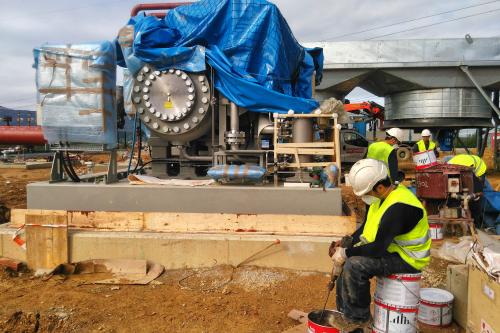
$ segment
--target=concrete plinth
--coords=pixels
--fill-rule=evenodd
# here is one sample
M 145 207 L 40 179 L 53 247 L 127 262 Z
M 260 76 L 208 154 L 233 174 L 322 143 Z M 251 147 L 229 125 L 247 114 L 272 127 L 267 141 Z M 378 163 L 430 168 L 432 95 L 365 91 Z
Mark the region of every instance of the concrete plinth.
M 242 186 L 220 185 L 198 187 L 154 185 L 131 185 L 124 181 L 113 184 L 72 183 L 68 182 L 50 184 L 46 182 L 31 183 L 27 187 L 27 208 L 33 209 L 87 211 L 121 211 L 205 213 L 258 214 L 338 215 L 342 215 L 342 207 L 341 192 L 339 188 L 325 190 L 321 189 L 274 187 L 270 186 Z
M 69 235 L 69 261 L 74 262 L 90 259 L 145 259 L 154 261 L 163 265 L 168 269 L 207 267 L 222 264 L 236 265 L 251 255 L 261 250 L 275 241 L 276 236 L 272 235 L 203 234 L 178 233 L 126 232 L 70 230 Z M 298 270 L 328 272 L 331 268 L 331 261 L 327 255 L 329 244 L 334 239 L 330 237 L 310 236 L 280 236 L 280 244 L 275 245 L 246 264 L 267 267 L 275 267 Z M 16 244 L 11 240 L 15 230 L 4 226 L 0 226 L 0 256 L 26 261 L 26 253 Z

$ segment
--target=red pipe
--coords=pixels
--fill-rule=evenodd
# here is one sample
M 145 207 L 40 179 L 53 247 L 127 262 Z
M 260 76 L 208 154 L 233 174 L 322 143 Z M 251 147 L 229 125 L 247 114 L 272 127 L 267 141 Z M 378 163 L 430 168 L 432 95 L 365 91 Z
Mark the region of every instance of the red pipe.
M 42 131 L 41 126 L 0 126 L 0 144 L 8 144 L 31 145 L 43 145 L 47 143 L 43 135 Z
M 174 2 L 170 3 L 148 3 L 138 4 L 133 7 L 131 11 L 131 17 L 132 17 L 136 16 L 139 12 L 149 10 L 164 10 L 164 11 L 175 8 L 179 6 L 190 4 L 192 2 Z M 149 15 L 153 15 L 157 17 L 164 17 L 166 13 L 153 13 Z

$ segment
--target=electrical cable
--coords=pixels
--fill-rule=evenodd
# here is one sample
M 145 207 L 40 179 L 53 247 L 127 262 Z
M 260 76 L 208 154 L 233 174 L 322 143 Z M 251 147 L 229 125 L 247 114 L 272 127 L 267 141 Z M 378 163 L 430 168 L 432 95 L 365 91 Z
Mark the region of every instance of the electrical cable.
M 493 13 L 494 12 L 500 11 L 500 7 L 498 9 L 486 11 L 478 13 L 460 17 L 448 20 L 438 22 L 431 24 L 421 26 L 389 33 L 372 37 L 365 39 L 366 40 L 372 40 L 377 38 L 384 37 L 392 35 L 410 31 L 421 29 L 446 23 L 447 23 L 464 19 L 476 16 Z
M 66 150 L 66 162 L 68 166 L 68 168 L 75 182 L 80 182 L 80 178 L 79 177 L 75 171 L 71 162 L 71 161 L 68 150 L 67 152 Z
M 73 173 L 70 170 L 67 164 L 62 151 L 59 154 L 59 156 L 60 162 L 63 167 L 65 172 L 68 176 L 73 182 L 79 182 L 79 178 L 78 180 Z
M 461 11 L 467 9 L 481 6 L 497 2 L 499 2 L 500 0 L 495 0 L 493 1 L 485 2 L 480 4 L 472 5 L 455 9 L 442 12 L 430 15 L 428 15 L 412 19 L 406 20 L 401 21 L 390 24 L 378 26 L 345 34 L 330 37 L 320 40 L 322 42 L 334 39 L 341 38 L 362 33 L 377 30 L 402 24 L 408 23 L 425 19 L 458 11 Z

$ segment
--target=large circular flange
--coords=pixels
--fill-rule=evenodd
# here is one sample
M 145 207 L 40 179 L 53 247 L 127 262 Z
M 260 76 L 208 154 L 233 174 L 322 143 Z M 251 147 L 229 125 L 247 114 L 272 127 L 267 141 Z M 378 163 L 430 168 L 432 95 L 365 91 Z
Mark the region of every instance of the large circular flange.
M 150 66 L 146 65 L 136 75 L 132 92 L 132 100 L 141 119 L 148 128 L 169 140 L 184 141 L 194 140 L 206 133 L 210 124 L 208 114 L 210 103 L 210 87 L 207 79 L 204 74 L 188 73 L 178 69 L 170 69 L 166 71 L 159 71 Z

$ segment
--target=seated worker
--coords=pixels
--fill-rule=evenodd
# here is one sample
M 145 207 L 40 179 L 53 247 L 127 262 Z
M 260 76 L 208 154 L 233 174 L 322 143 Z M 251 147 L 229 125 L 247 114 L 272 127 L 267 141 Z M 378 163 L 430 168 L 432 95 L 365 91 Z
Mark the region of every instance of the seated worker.
M 391 180 L 395 181 L 399 181 L 401 177 L 399 177 L 398 173 L 398 161 L 396 152 L 403 139 L 403 131 L 398 128 L 390 128 L 386 133 L 385 141 L 375 142 L 369 145 L 367 154 L 367 158 L 375 159 L 381 161 L 388 167 L 389 173 Z
M 344 315 L 344 319 L 350 323 L 360 326 L 366 325 L 370 319 L 370 279 L 375 276 L 386 276 L 398 273 L 419 273 L 430 261 L 430 253 L 431 241 L 426 211 L 415 195 L 403 185 L 395 185 L 391 183 L 385 164 L 373 159 L 363 159 L 354 164 L 349 174 L 349 179 L 355 195 L 360 197 L 369 207 L 363 224 L 351 235 L 344 238 L 352 237 L 351 245 L 346 248 L 340 247 L 341 242 L 332 243 L 329 250 L 329 254 L 337 267 L 343 266 L 343 270 L 337 280 L 336 288 L 337 296 L 337 308 Z
M 424 129 L 421 133 L 421 135 L 422 139 L 415 144 L 412 149 L 414 153 L 422 152 L 430 150 L 434 151 L 436 157 L 439 157 L 439 152 L 438 152 L 436 143 L 434 141 L 430 140 L 431 136 L 431 132 L 427 129 Z

